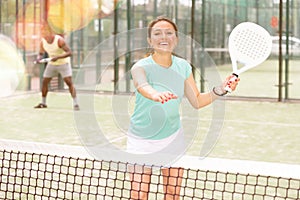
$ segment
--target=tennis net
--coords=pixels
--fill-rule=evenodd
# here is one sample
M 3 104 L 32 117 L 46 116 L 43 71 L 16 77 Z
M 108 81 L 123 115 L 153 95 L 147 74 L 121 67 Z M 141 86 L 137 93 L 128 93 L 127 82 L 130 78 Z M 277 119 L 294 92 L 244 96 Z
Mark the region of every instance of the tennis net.
M 15 141 L 9 140 L 0 140 L 0 164 L 1 168 L 0 179 L 0 198 L 7 199 L 103 199 L 130 199 L 130 189 L 131 184 L 128 176 L 127 167 L 128 163 L 120 162 L 113 160 L 109 161 L 97 160 L 88 154 L 84 147 Z M 300 165 L 235 160 L 212 158 L 203 158 L 188 156 L 184 156 L 173 166 L 184 167 L 184 173 L 181 190 L 181 199 L 187 200 L 188 199 L 218 199 L 222 200 L 243 199 L 247 200 L 252 199 L 258 200 L 265 199 L 283 200 L 300 199 Z M 162 175 L 159 170 L 153 170 L 150 187 L 149 199 L 158 200 L 163 199 L 163 190 Z

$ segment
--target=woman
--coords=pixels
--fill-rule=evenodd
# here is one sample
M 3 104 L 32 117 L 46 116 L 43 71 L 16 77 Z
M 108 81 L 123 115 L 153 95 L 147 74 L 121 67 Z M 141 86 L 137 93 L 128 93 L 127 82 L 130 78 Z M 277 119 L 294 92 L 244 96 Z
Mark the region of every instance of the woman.
M 223 82 L 223 85 L 216 87 L 210 92 L 204 93 L 200 93 L 195 83 L 192 72 L 192 67 L 187 61 L 172 54 L 178 42 L 178 32 L 176 24 L 167 18 L 159 17 L 148 24 L 148 42 L 154 52 L 149 56 L 140 60 L 132 67 L 131 72 L 136 90 L 136 100 L 134 113 L 131 118 L 131 122 L 128 134 L 127 148 L 129 152 L 140 154 L 146 154 L 158 152 L 172 146 L 171 149 L 180 149 L 179 152 L 184 150 L 184 143 L 179 111 L 181 99 L 186 96 L 191 105 L 197 110 L 211 103 L 219 97 L 226 94 L 225 87 L 227 85 L 234 91 L 239 80 L 237 78 L 235 82 L 229 82 L 230 76 Z M 142 174 L 132 166 L 130 169 L 131 189 L 131 199 L 148 199 L 148 193 L 150 184 L 151 168 L 146 167 L 142 167 Z M 168 167 L 162 169 L 165 199 L 179 200 L 181 182 L 184 169 Z M 178 146 L 172 145 L 175 140 L 179 140 L 182 144 Z

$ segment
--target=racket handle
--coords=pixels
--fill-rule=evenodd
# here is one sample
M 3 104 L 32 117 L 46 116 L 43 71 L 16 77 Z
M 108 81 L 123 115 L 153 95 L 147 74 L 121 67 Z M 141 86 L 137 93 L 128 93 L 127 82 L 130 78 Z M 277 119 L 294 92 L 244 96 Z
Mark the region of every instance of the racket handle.
M 228 82 L 235 82 L 235 81 L 238 77 L 238 75 L 234 73 L 231 74 L 234 75 L 230 78 Z M 227 92 L 231 93 L 232 91 L 232 89 L 228 86 L 230 85 L 226 85 L 226 87 L 224 88 Z
M 45 58 L 43 59 L 34 61 L 34 64 L 38 64 L 50 62 L 51 60 L 51 58 Z

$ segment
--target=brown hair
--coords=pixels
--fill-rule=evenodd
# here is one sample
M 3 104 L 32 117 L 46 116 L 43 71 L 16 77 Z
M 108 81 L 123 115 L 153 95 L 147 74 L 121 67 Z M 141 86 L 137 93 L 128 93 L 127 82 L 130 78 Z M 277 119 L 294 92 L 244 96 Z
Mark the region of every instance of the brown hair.
M 175 33 L 177 37 L 178 35 L 178 30 L 177 26 L 172 20 L 168 18 L 163 16 L 160 16 L 150 22 L 148 25 L 148 35 L 149 39 L 151 37 L 151 33 L 153 26 L 157 23 L 161 21 L 165 21 L 171 24 L 173 27 L 176 33 Z

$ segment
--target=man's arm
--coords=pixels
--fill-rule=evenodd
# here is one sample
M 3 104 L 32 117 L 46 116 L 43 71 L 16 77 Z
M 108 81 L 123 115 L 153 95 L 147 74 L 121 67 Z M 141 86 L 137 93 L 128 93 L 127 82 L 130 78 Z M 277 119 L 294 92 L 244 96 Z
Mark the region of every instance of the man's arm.
M 45 53 L 44 47 L 43 46 L 43 42 L 41 41 L 40 43 L 39 52 L 37 56 L 37 61 L 41 60 L 43 57 Z
M 72 55 L 72 52 L 69 46 L 68 46 L 63 38 L 60 38 L 58 41 L 58 46 L 62 49 L 63 49 L 65 53 L 64 53 L 53 58 L 52 57 L 52 61 L 56 61 L 56 60 L 68 57 Z

